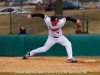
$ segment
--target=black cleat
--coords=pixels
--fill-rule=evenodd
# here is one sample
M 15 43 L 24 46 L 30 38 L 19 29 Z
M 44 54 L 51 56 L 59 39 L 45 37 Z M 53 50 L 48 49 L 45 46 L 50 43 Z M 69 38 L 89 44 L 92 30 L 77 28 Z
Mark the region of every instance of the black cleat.
M 30 52 L 29 52 L 23 56 L 24 61 L 25 60 L 29 58 L 30 56 Z
M 78 61 L 73 59 L 68 59 L 68 63 L 78 63 Z

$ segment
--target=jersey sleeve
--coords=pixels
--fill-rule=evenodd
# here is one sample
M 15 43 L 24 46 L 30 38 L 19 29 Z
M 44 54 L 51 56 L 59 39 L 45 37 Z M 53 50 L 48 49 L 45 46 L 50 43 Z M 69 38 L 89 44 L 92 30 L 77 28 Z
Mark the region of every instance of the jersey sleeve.
M 44 19 L 45 21 L 49 19 L 50 21 L 50 18 L 46 15 L 44 15 Z
M 66 17 L 67 22 L 68 21 L 71 21 L 75 23 L 77 22 L 77 20 L 73 18 L 69 17 Z
M 50 18 L 51 17 L 49 17 L 46 15 L 45 14 L 44 20 L 47 26 L 51 23 Z
M 41 17 L 43 20 L 45 18 L 45 14 L 38 13 L 36 14 L 31 14 L 31 17 Z

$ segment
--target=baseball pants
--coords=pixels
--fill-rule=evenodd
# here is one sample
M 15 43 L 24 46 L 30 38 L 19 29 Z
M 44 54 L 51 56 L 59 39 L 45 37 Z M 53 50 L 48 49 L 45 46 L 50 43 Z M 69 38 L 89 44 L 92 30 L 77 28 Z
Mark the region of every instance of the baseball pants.
M 30 56 L 32 56 L 38 53 L 46 52 L 48 50 L 55 44 L 58 43 L 62 45 L 66 48 L 66 51 L 68 55 L 68 59 L 72 59 L 73 58 L 72 55 L 72 47 L 70 41 L 63 35 L 59 36 L 58 38 L 54 38 L 54 37 L 49 35 L 47 40 L 44 46 L 42 47 L 40 47 L 31 51 L 30 52 Z

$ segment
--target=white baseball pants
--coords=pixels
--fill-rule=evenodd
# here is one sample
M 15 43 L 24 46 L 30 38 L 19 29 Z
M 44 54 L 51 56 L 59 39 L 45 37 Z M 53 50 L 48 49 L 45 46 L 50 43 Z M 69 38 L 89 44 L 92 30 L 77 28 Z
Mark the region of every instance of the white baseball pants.
M 42 47 L 40 47 L 31 51 L 30 52 L 30 56 L 32 56 L 38 53 L 46 52 L 48 50 L 56 43 L 60 43 L 62 45 L 66 48 L 66 51 L 68 55 L 68 59 L 72 59 L 73 58 L 72 55 L 72 47 L 70 41 L 63 35 L 59 36 L 59 38 L 55 38 L 49 35 L 47 40 L 44 46 Z

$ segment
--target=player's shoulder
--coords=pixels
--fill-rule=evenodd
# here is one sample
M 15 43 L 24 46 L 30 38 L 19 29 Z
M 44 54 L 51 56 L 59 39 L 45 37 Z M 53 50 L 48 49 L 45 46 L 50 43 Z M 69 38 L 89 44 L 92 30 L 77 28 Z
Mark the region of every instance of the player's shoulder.
M 50 21 L 50 17 L 46 15 L 45 16 L 44 20 L 46 21 Z
M 60 22 L 66 22 L 66 18 L 62 18 L 61 17 Z
M 44 20 L 48 18 L 50 18 L 46 15 L 44 15 Z

